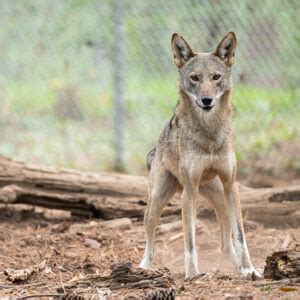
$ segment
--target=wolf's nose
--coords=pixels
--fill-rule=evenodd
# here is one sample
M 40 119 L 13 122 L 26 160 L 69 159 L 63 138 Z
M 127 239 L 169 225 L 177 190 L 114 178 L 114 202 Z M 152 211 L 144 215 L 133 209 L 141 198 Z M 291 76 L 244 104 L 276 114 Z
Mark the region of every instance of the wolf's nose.
M 212 97 L 205 96 L 201 98 L 202 101 L 204 105 L 210 105 L 212 101 Z

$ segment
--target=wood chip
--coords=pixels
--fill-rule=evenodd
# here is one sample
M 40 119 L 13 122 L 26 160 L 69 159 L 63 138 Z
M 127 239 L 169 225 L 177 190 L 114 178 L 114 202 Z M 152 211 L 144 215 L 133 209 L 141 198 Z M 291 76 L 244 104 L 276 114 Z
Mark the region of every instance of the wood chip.
M 27 269 L 17 269 L 17 270 L 9 268 L 4 271 L 4 275 L 6 275 L 8 280 L 14 283 L 17 282 L 21 282 L 26 280 L 30 278 L 31 276 L 32 275 L 41 271 L 45 269 L 46 265 L 46 261 L 45 260 L 40 263 L 40 264 L 26 268 Z
M 264 269 L 264 277 L 266 278 L 278 280 L 279 279 L 299 277 L 300 275 L 300 245 L 296 245 L 295 249 L 289 249 L 285 250 L 277 251 L 268 256 L 266 260 L 266 265 Z

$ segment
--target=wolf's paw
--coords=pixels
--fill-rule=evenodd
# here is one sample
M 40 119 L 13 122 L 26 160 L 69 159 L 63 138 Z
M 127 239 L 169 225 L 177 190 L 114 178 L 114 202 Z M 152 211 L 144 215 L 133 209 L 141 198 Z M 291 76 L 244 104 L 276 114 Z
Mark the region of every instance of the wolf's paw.
M 186 276 L 185 280 L 184 281 L 188 282 L 198 280 L 196 279 L 201 279 L 207 276 L 207 274 L 205 273 L 197 273 L 197 274 L 189 276 Z
M 149 269 L 150 268 L 150 264 L 149 260 L 145 259 L 142 259 L 141 263 L 139 264 L 139 268 L 145 269 Z

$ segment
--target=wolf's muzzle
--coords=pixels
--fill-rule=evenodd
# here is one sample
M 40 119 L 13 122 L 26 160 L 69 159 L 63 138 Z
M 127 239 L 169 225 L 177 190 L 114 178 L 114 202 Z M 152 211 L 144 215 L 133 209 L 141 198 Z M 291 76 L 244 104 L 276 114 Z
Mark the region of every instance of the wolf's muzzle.
M 213 99 L 214 98 L 210 97 L 204 96 L 206 97 L 201 97 L 201 101 L 199 104 L 198 100 L 196 100 L 196 104 L 201 108 L 204 110 L 209 111 L 213 108 L 213 105 L 211 105 Z
M 212 102 L 213 98 L 208 96 L 205 96 L 201 97 L 201 99 L 202 103 L 206 106 L 209 106 Z

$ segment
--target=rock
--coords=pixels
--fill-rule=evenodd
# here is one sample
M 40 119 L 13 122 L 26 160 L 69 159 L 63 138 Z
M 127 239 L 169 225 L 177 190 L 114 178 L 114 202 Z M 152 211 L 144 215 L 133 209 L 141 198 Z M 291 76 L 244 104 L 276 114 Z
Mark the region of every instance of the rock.
M 95 221 L 91 221 L 87 223 L 76 223 L 69 226 L 68 232 L 71 234 L 76 234 L 83 235 L 91 230 L 91 229 L 96 228 L 99 226 L 99 222 Z
M 68 222 L 61 222 L 61 223 L 53 225 L 52 229 L 51 230 L 52 233 L 63 233 L 69 229 L 70 225 L 70 223 Z
M 87 238 L 84 241 L 84 245 L 87 247 L 95 249 L 99 249 L 101 247 L 101 243 L 100 243 L 97 241 L 93 239 Z
M 102 226 L 103 224 L 105 228 L 116 229 L 116 228 L 123 229 L 127 229 L 131 228 L 132 224 L 132 223 L 131 219 L 127 218 L 120 218 L 111 220 L 103 222 L 102 221 Z

